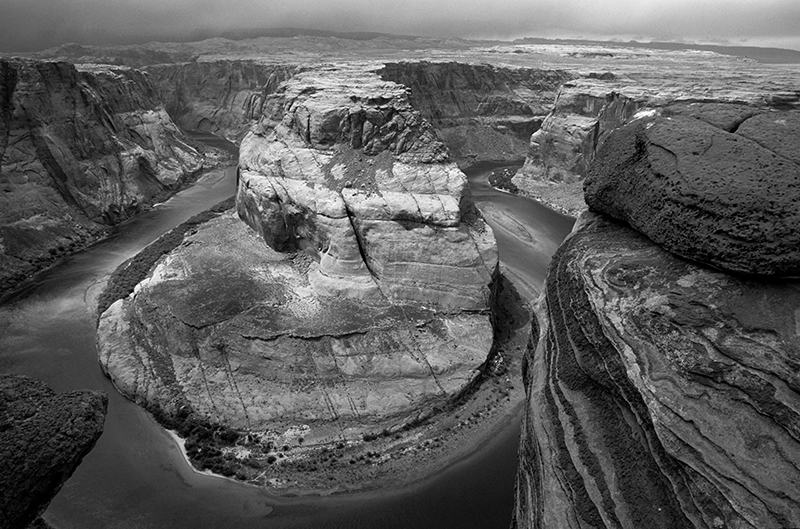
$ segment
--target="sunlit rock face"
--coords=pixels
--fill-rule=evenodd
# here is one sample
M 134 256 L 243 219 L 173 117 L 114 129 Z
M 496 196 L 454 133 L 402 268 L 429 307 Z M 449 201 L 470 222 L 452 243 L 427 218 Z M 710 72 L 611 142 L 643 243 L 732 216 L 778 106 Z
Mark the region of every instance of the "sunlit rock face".
M 530 350 L 526 372 L 527 408 L 521 443 L 515 518 L 516 527 L 704 527 L 780 528 L 800 525 L 800 474 L 796 463 L 800 454 L 800 369 L 800 340 L 797 322 L 800 311 L 800 285 L 795 278 L 775 279 L 775 273 L 796 276 L 795 235 L 800 229 L 800 219 L 790 204 L 797 204 L 796 112 L 755 112 L 749 107 L 711 104 L 672 108 L 672 116 L 639 120 L 613 133 L 599 152 L 585 185 L 589 208 L 553 259 L 539 313 L 542 332 L 537 347 Z
M 159 261 L 131 296 L 112 305 L 99 321 L 100 361 L 121 392 L 164 414 L 192 413 L 240 430 L 285 432 L 302 427 L 306 444 L 327 443 L 341 438 L 356 439 L 368 432 L 392 431 L 425 418 L 463 393 L 477 379 L 493 345 L 490 315 L 497 251 L 493 234 L 474 207 L 464 177 L 433 130 L 409 104 L 406 89 L 359 67 L 330 67 L 302 73 L 288 81 L 266 101 L 262 118 L 242 143 L 236 212 L 225 214 L 187 235 L 182 245 Z
M 319 266 L 313 266 L 309 276 L 321 294 L 339 294 L 373 299 L 410 300 L 457 310 L 481 310 L 488 307 L 490 279 L 497 262 L 495 239 L 473 206 L 464 175 L 449 158 L 447 149 L 408 101 L 406 87 L 355 71 L 333 70 L 298 75 L 270 100 L 257 130 L 243 141 L 240 158 L 240 182 L 237 205 L 240 215 L 278 251 L 306 250 L 318 257 Z
M 561 70 L 503 67 L 487 64 L 473 64 L 458 62 L 409 61 L 388 63 L 379 72 L 382 78 L 402 84 L 411 89 L 410 99 L 413 105 L 439 132 L 454 158 L 461 163 L 468 163 L 480 155 L 481 159 L 517 161 L 525 157 L 532 134 L 538 130 L 553 107 L 553 102 L 561 84 L 574 78 L 573 74 Z
M 237 142 L 249 131 L 251 122 L 258 119 L 261 115 L 266 97 L 275 91 L 281 83 L 298 71 L 302 67 L 284 63 L 278 64 L 244 60 L 210 60 L 179 63 L 151 65 L 145 68 L 167 112 L 181 128 L 194 131 L 210 132 Z
M 167 115 L 147 77 L 140 72 L 122 67 L 98 66 L 77 67 L 72 64 L 23 60 L 0 60 L 0 127 L 2 131 L 0 165 L 0 283 L 7 286 L 58 256 L 103 234 L 103 225 L 114 224 L 165 196 L 202 168 L 202 156 L 186 143 L 182 134 Z

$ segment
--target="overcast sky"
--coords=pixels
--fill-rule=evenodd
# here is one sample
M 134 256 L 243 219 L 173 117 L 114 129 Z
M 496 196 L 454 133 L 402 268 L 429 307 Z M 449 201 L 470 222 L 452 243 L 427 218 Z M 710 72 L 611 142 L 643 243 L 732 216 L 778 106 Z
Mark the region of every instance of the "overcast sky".
M 453 36 L 487 38 L 515 38 L 527 36 L 637 39 L 642 40 L 681 40 L 691 42 L 741 44 L 800 48 L 800 0 L 208 0 L 0 0 L 0 51 L 28 51 L 70 42 L 90 44 L 182 39 L 231 29 L 293 27 L 350 31 L 371 31 L 431 36 Z

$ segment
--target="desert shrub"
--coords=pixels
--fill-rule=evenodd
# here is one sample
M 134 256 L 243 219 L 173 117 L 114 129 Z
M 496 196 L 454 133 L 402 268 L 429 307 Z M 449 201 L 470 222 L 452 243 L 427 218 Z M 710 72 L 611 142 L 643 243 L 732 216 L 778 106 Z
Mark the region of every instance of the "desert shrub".
M 97 313 L 98 317 L 116 301 L 127 297 L 134 289 L 136 285 L 146 278 L 153 265 L 164 255 L 176 248 L 183 240 L 185 234 L 200 225 L 231 209 L 235 204 L 235 197 L 230 197 L 207 210 L 189 219 L 160 237 L 132 258 L 119 266 L 112 274 L 105 289 L 98 299 Z

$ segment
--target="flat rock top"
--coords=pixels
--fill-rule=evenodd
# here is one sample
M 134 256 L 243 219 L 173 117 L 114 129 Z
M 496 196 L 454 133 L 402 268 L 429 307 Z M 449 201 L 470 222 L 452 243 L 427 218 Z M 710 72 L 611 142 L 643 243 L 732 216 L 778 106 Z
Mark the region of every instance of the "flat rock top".
M 158 264 L 150 277 L 137 288 L 152 303 L 158 305 L 185 324 L 197 329 L 219 324 L 238 329 L 249 337 L 268 340 L 283 336 L 310 338 L 325 336 L 344 336 L 352 333 L 392 328 L 398 325 L 422 324 L 433 319 L 434 313 L 417 305 L 398 305 L 339 297 L 319 296 L 308 282 L 307 271 L 313 259 L 303 253 L 287 254 L 273 251 L 258 235 L 239 220 L 232 212 L 203 226 L 193 235 L 188 236 L 184 243 Z
M 0 378 L 0 526 L 7 528 L 24 528 L 41 514 L 69 476 L 73 473 L 83 458 L 92 448 L 102 432 L 106 413 L 107 397 L 104 393 L 92 391 L 77 391 L 58 394 L 43 383 L 24 376 L 2 374 Z
M 798 275 L 800 271 L 800 167 L 796 161 L 800 112 L 767 112 L 748 117 L 748 111 L 723 106 L 719 109 L 706 109 L 697 116 L 652 117 L 633 122 L 612 134 L 600 149 L 584 186 L 586 202 L 592 210 L 606 213 L 624 221 L 670 251 L 687 258 L 734 272 L 770 275 Z M 733 132 L 728 132 L 709 123 L 728 123 Z
M 329 443 L 332 432 L 359 437 L 366 431 L 405 424 L 459 395 L 477 377 L 492 345 L 492 330 L 488 312 L 441 311 L 411 300 L 392 302 L 383 297 L 369 300 L 319 294 L 310 282 L 307 271 L 317 264 L 304 252 L 280 253 L 273 250 L 231 211 L 204 224 L 158 263 L 127 300 L 119 300 L 102 315 L 98 332 L 100 362 L 121 392 L 169 415 L 184 405 L 212 422 L 250 431 L 306 429 L 306 439 Z

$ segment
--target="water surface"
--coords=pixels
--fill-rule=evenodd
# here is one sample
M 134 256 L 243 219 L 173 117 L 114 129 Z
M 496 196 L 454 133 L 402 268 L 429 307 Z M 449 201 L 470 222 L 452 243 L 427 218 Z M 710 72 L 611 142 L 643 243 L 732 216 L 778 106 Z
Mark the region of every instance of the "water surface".
M 44 381 L 58 391 L 87 388 L 105 390 L 110 396 L 104 435 L 49 506 L 44 518 L 59 529 L 172 528 L 489 528 L 508 527 L 513 503 L 513 490 L 519 429 L 517 421 L 510 421 L 507 428 L 468 457 L 432 478 L 401 491 L 320 498 L 277 498 L 261 490 L 228 480 L 199 474 L 188 467 L 174 442 L 142 409 L 120 396 L 102 373 L 95 355 L 95 318 L 89 301 L 99 293 L 109 272 L 167 230 L 233 194 L 236 174 L 235 168 L 210 173 L 168 201 L 122 225 L 113 237 L 59 262 L 56 266 L 36 277 L 19 295 L 0 307 L 0 372 L 26 374 Z M 491 165 L 482 165 L 468 172 L 474 196 L 495 232 L 504 268 L 523 294 L 533 298 L 541 285 L 550 256 L 571 227 L 572 220 L 530 200 L 491 189 L 486 180 Z

